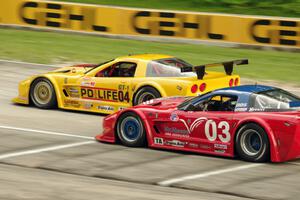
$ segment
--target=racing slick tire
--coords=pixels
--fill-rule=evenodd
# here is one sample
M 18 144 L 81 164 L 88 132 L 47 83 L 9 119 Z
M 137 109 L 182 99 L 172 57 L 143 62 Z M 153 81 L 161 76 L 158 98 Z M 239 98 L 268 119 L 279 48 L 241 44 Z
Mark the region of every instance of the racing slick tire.
M 143 123 L 138 115 L 132 112 L 127 112 L 120 116 L 120 117 L 117 123 L 117 135 L 122 144 L 126 146 L 133 147 L 141 147 L 146 145 L 146 132 Z
M 270 146 L 268 137 L 266 133 L 263 128 L 258 125 L 254 123 L 250 123 L 241 127 L 238 132 L 236 137 L 235 144 L 237 154 L 244 160 L 251 162 L 264 162 L 269 161 L 270 157 Z
M 159 98 L 161 97 L 161 95 L 156 89 L 152 87 L 147 86 L 145 87 L 144 87 L 139 90 L 138 91 L 135 96 L 133 102 L 133 106 L 140 104 L 144 102 L 152 99 Z
M 54 108 L 57 106 L 57 102 L 56 95 L 54 88 L 52 84 L 48 79 L 44 78 L 37 78 L 32 84 L 30 88 L 30 98 L 32 102 L 36 107 L 44 109 L 49 109 Z

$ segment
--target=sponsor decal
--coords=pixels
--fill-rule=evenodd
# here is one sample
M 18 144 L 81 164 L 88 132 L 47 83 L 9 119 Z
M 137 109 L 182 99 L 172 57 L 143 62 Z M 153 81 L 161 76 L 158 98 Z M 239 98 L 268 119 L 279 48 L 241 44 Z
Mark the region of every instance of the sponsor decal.
M 103 20 L 106 16 L 100 13 L 104 10 L 99 11 L 99 7 L 93 6 L 78 5 L 68 4 L 63 4 L 55 2 L 31 1 L 24 1 L 19 9 L 19 17 L 25 24 L 32 25 L 40 25 L 51 28 L 58 28 L 75 30 L 101 32 L 99 33 L 106 32 L 112 27 L 107 27 L 107 24 L 99 24 L 99 18 Z M 78 22 L 79 26 L 75 26 Z M 60 14 L 64 12 L 66 14 Z
M 222 153 L 222 154 L 226 152 L 224 151 L 226 150 L 216 149 L 213 151 L 216 153 Z
M 163 145 L 164 143 L 164 142 L 163 138 L 154 137 L 154 144 Z
M 98 106 L 99 111 L 100 110 L 109 111 L 114 111 L 114 107 L 110 106 L 106 106 L 108 105 L 104 106 Z
M 247 103 L 238 103 L 237 102 L 236 107 L 247 107 Z
M 246 103 L 237 103 L 236 108 L 235 106 L 235 111 L 237 111 L 242 112 L 247 111 L 248 104 Z
M 171 113 L 170 118 L 170 120 L 175 122 L 179 120 L 179 118 L 177 114 L 178 113 Z
M 127 85 L 118 85 L 118 90 L 127 90 L 128 91 L 129 90 L 129 86 Z
M 166 126 L 164 127 L 164 131 L 167 135 L 168 133 L 170 134 L 174 134 L 172 133 L 177 134 L 184 135 L 188 135 L 189 133 L 187 130 L 183 129 L 179 129 L 175 127 L 170 127 Z
M 169 140 L 171 141 L 166 141 L 165 144 L 168 145 L 178 147 L 184 147 L 187 143 L 188 142 L 184 142 L 177 140 Z
M 102 88 L 95 88 L 81 87 L 81 91 L 80 91 L 82 99 L 88 99 L 105 101 L 114 102 L 129 102 L 129 95 L 128 91 L 119 91 L 114 89 Z
M 80 107 L 80 103 L 78 101 L 72 100 L 64 100 L 64 106 L 67 107 L 72 107 L 79 108 Z
M 188 146 L 192 148 L 198 148 L 200 146 L 198 144 L 194 143 L 188 143 Z
M 216 149 L 220 149 L 227 150 L 228 148 L 229 147 L 225 144 L 214 144 L 214 148 Z
M 126 107 L 119 107 L 118 110 L 120 111 L 126 109 Z
M 232 42 L 243 44 L 260 45 L 267 46 L 272 45 L 277 46 L 300 47 L 299 30 L 300 25 L 299 19 L 295 18 L 265 17 L 251 17 L 235 15 L 228 15 L 225 17 L 219 14 L 178 12 L 171 11 L 125 8 L 111 8 L 100 6 L 66 3 L 61 3 L 52 1 L 20 0 L 18 1 L 2 1 L 1 8 L 1 12 L 8 10 L 16 11 L 7 15 L 6 11 L 1 17 L 1 22 L 26 26 L 38 26 L 50 28 L 98 33 L 135 35 L 175 38 L 198 39 L 211 41 Z M 219 24 L 226 24 L 228 21 L 232 22 L 223 27 Z M 122 21 L 122 27 L 117 26 L 119 21 Z M 243 34 L 239 34 L 242 30 Z
M 206 144 L 200 144 L 199 147 L 203 149 L 207 149 L 205 150 L 210 149 L 212 148 L 208 145 Z
M 235 111 L 242 112 L 247 111 L 247 108 L 235 108 Z
M 91 109 L 93 106 L 93 104 L 89 102 L 85 102 L 84 104 L 83 102 L 83 107 L 86 109 Z
M 95 82 L 93 81 L 82 81 L 81 84 L 81 86 L 92 87 L 96 86 L 95 85 Z
M 266 110 L 263 108 L 255 108 L 251 107 L 249 110 L 249 112 L 262 112 Z

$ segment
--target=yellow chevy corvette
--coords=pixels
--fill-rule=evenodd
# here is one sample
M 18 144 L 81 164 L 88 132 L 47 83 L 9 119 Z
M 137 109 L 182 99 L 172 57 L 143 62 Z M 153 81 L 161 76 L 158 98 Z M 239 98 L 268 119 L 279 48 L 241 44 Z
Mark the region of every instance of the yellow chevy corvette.
M 121 57 L 99 64 L 84 64 L 65 67 L 43 74 L 33 76 L 19 83 L 19 96 L 12 100 L 16 103 L 25 104 L 32 104 L 40 108 L 48 109 L 58 107 L 64 109 L 95 112 L 109 114 L 114 112 L 155 98 L 171 96 L 194 96 L 208 92 L 218 88 L 229 87 L 239 85 L 239 75 L 232 75 L 234 65 L 248 64 L 248 60 L 238 60 L 204 65 L 194 66 L 180 59 L 168 55 L 152 54 L 140 54 Z M 206 71 L 206 68 L 212 67 L 218 65 L 224 67 L 225 73 L 219 72 Z

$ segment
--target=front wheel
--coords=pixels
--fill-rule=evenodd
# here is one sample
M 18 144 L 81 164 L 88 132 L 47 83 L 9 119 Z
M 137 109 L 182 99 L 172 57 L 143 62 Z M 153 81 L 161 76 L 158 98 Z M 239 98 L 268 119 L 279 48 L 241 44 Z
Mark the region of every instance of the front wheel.
M 56 107 L 57 103 L 56 95 L 55 92 L 54 88 L 52 84 L 48 79 L 44 78 L 39 78 L 33 82 L 31 87 L 30 90 L 30 96 L 31 100 L 35 106 L 39 108 L 48 109 Z
M 132 112 L 127 112 L 122 115 L 119 119 L 117 123 L 117 133 L 118 137 L 123 145 L 133 147 L 138 147 L 145 146 L 146 142 L 146 134 L 144 126 L 139 116 L 136 114 Z
M 244 160 L 252 162 L 265 162 L 269 160 L 269 154 L 270 150 L 269 140 L 267 135 L 263 128 L 258 125 L 253 123 L 250 123 L 245 125 L 238 131 L 235 143 L 236 149 L 237 154 Z
M 161 96 L 161 95 L 157 90 L 152 87 L 147 87 L 149 86 L 145 87 L 144 87 L 139 90 L 138 91 L 136 94 L 134 99 L 133 100 L 133 105 L 137 105 L 150 100 L 153 99 L 160 98 Z

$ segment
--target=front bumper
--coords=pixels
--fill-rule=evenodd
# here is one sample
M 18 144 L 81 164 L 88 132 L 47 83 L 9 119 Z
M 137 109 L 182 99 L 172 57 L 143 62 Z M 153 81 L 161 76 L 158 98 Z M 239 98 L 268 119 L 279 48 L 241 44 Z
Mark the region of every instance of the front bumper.
M 103 129 L 102 133 L 99 134 L 95 136 L 95 138 L 96 140 L 101 142 L 116 143 L 115 130 L 115 126 L 117 118 L 117 113 L 110 115 L 104 118 L 103 123 Z
M 20 82 L 18 88 L 18 97 L 12 99 L 12 102 L 20 104 L 27 104 L 28 106 L 29 102 L 29 95 L 30 85 L 31 81 L 30 80 L 27 80 Z

